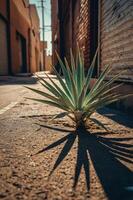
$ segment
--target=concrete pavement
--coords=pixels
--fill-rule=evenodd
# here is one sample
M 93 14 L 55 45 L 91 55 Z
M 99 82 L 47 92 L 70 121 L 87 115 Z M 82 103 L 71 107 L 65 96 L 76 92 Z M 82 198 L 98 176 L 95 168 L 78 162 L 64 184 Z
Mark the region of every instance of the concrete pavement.
M 35 77 L 5 77 L 0 77 L 0 110 L 4 109 L 9 107 L 9 108 L 16 102 L 20 102 L 23 97 L 27 92 L 27 89 L 24 88 L 24 85 L 33 85 L 37 84 L 37 81 Z
M 119 124 L 105 116 L 94 113 L 93 117 L 99 120 L 108 127 L 111 132 L 109 133 L 93 124 L 90 124 L 90 128 L 91 136 L 89 133 L 83 138 L 75 138 L 76 134 L 73 133 L 74 128 L 70 121 L 66 118 L 50 122 L 52 115 L 57 114 L 60 110 L 47 105 L 38 103 L 24 98 L 25 97 L 40 97 L 29 90 L 22 87 L 27 84 L 35 88 L 42 88 L 35 80 L 31 82 L 29 78 L 27 79 L 29 80 L 17 78 L 17 80 L 8 81 L 0 85 L 1 110 L 8 106 L 10 108 L 0 115 L 0 199 L 11 200 L 23 199 L 26 200 L 41 200 L 45 199 L 52 200 L 91 200 L 96 200 L 100 199 L 105 200 L 115 200 L 131 200 L 130 196 L 133 192 L 128 190 L 132 187 L 132 170 L 133 170 L 131 149 L 133 140 L 132 135 L 132 129 Z M 36 153 L 43 148 L 46 151 L 41 154 L 34 156 L 30 155 Z M 77 185 L 75 192 L 73 189 L 73 184 Z M 50 179 L 49 176 L 51 172 L 53 173 Z M 12 104 L 17 101 L 16 105 Z

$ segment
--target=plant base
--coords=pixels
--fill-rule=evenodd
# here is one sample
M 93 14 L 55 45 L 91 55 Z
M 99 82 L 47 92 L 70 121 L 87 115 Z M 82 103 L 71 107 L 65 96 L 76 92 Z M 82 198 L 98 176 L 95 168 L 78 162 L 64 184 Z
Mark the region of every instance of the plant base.
M 81 122 L 77 122 L 76 125 L 76 130 L 80 131 L 78 130 L 80 130 L 84 131 L 82 130 L 86 130 L 86 125 L 84 121 L 79 121 Z

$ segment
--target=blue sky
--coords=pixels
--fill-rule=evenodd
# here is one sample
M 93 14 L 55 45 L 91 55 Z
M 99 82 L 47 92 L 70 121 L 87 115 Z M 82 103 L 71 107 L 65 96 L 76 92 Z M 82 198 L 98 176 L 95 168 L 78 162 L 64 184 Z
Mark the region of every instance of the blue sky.
M 45 13 L 44 15 L 45 19 L 45 26 L 47 26 L 51 25 L 51 7 L 50 2 L 52 1 L 48 0 L 44 0 L 44 4 L 45 10 L 44 9 Z M 48 49 L 47 53 L 50 53 L 51 55 L 51 28 L 49 27 L 45 27 L 45 39 L 48 43 Z M 30 0 L 30 3 L 35 4 L 36 4 L 38 12 L 38 14 L 40 18 L 40 25 L 42 28 L 42 17 L 41 8 L 39 8 L 41 5 L 41 1 L 39 0 Z M 42 38 L 42 33 L 41 35 L 41 40 Z

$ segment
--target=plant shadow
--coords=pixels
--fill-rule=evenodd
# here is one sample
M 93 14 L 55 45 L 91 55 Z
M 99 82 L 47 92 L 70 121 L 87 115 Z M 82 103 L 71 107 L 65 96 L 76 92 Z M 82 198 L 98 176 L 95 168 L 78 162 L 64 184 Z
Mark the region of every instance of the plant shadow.
M 116 110 L 109 108 L 105 107 L 103 108 L 98 110 L 98 113 L 107 117 L 110 119 L 111 119 L 116 122 L 127 127 L 132 128 L 133 128 L 133 120 L 132 116 L 125 116 L 125 114 L 117 110 Z
M 123 161 L 133 166 L 133 146 L 130 141 L 133 141 L 133 138 L 127 138 L 113 137 L 115 136 L 109 138 L 101 136 L 99 133 L 95 134 L 91 134 L 91 133 L 85 130 L 79 130 L 75 132 L 71 132 L 57 141 L 51 144 L 37 153 L 41 153 L 54 148 L 63 143 L 65 143 L 49 175 L 50 177 L 68 154 L 74 144 L 76 137 L 78 140 L 77 155 L 77 159 L 75 169 L 75 173 L 73 187 L 74 191 L 76 189 L 82 168 L 84 168 L 86 182 L 86 186 L 88 191 L 90 190 L 90 159 L 93 166 L 103 188 L 109 200 L 129 200 L 133 199 L 133 174 L 131 170 L 121 161 Z M 129 142 L 130 144 L 126 143 Z

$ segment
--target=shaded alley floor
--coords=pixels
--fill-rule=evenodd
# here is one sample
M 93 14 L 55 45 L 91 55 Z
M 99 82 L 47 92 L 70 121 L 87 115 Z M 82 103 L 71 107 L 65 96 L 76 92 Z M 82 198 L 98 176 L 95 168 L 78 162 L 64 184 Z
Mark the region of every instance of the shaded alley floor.
M 133 200 L 133 137 L 131 125 L 132 121 L 124 116 L 125 115 L 118 114 L 117 118 L 125 118 L 129 122 L 130 126 L 123 125 L 122 121 L 117 122 L 112 120 L 110 115 L 103 116 L 105 112 L 95 113 L 93 117 L 103 122 L 111 132 L 108 133 L 90 122 L 90 133 L 83 132 L 76 135 L 73 131 L 73 126 L 70 121 L 66 118 L 52 122 L 49 121 L 53 115 L 61 111 L 57 109 L 25 99 L 24 97 L 35 97 L 36 95 L 22 86 L 27 84 L 27 79 L 17 79 L 17 80 L 6 82 L 0 85 L 0 97 L 1 105 L 0 109 L 3 109 L 13 102 L 17 102 L 14 106 L 0 114 L 0 199 L 11 200 L 21 199 L 36 200 L 81 200 L 85 199 L 96 200 Z M 41 88 L 34 78 L 31 82 L 28 80 L 29 85 L 36 88 Z M 39 150 L 43 151 L 39 154 L 35 155 Z

